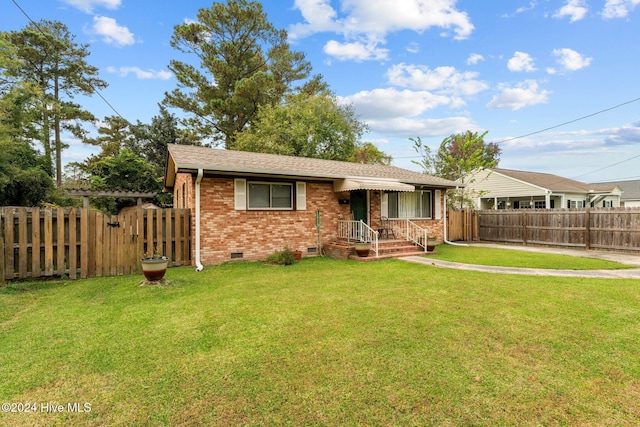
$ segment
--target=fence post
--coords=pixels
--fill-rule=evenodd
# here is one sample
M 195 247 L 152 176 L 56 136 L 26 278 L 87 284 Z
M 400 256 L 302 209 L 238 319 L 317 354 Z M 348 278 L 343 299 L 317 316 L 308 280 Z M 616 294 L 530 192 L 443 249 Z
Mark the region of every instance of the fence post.
M 588 250 L 590 249 L 590 210 L 588 207 L 585 212 L 585 219 L 584 217 L 585 225 L 585 230 L 584 237 L 585 249 Z
M 3 287 L 5 284 L 5 262 L 6 256 L 5 258 L 4 239 L 4 214 L 5 208 L 0 206 L 0 287 Z
M 523 236 L 522 234 L 523 245 L 527 245 L 527 232 L 528 234 L 527 225 L 527 215 L 526 211 L 522 211 L 522 230 Z

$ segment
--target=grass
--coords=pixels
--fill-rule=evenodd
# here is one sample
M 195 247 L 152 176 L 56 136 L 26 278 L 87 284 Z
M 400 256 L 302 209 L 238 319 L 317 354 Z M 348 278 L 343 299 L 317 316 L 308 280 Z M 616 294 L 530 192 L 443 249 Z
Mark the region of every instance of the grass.
M 285 267 L 254 263 L 238 263 L 207 267 L 198 274 L 190 268 L 168 269 L 169 286 L 139 286 L 141 275 L 83 280 L 15 283 L 0 289 L 0 402 L 91 403 L 90 413 L 0 413 L 0 425 L 223 425 L 532 425 L 637 425 L 640 421 L 640 366 L 636 349 L 640 338 L 640 295 L 637 281 L 497 275 L 435 268 L 395 260 L 367 263 L 316 258 Z
M 578 270 L 623 269 L 633 268 L 633 266 L 601 259 L 537 252 L 530 252 L 522 250 L 506 249 L 472 246 L 461 246 L 441 244 L 436 247 L 436 254 L 430 257 L 446 261 L 459 262 L 471 264 L 523 268 L 562 269 Z

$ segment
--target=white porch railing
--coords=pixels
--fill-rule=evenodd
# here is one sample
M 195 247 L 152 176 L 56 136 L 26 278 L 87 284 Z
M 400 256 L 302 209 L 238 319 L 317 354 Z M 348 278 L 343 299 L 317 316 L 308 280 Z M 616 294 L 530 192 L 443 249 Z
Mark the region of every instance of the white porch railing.
M 405 239 L 414 243 L 423 248 L 425 252 L 427 252 L 428 234 L 428 230 L 411 221 L 408 219 L 388 219 L 394 231 L 394 234 L 397 233 Z
M 378 256 L 378 233 L 368 226 L 364 221 L 344 220 L 338 220 L 338 238 L 347 240 L 349 242 L 354 241 L 367 242 L 371 242 L 371 248 L 374 252 L 376 257 Z

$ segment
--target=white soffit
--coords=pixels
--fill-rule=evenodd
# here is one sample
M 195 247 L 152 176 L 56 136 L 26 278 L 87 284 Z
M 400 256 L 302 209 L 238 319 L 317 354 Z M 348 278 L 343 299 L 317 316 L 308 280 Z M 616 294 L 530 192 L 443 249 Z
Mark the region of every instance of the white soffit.
M 343 179 L 334 181 L 334 191 L 336 192 L 360 190 L 370 190 L 393 191 L 398 191 L 411 192 L 415 191 L 415 186 L 398 182 L 382 181 L 367 179 Z

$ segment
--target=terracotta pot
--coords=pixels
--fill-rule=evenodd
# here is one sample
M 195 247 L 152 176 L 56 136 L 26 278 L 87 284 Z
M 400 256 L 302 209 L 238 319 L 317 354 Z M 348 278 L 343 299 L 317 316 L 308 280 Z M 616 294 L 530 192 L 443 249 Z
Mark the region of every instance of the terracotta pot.
M 298 250 L 294 251 L 294 257 L 297 261 L 301 260 L 302 256 L 302 251 Z
M 161 258 L 149 258 L 141 259 L 141 262 L 143 273 L 146 279 L 151 282 L 156 282 L 162 280 L 166 272 L 168 261 L 169 260 L 165 257 Z

